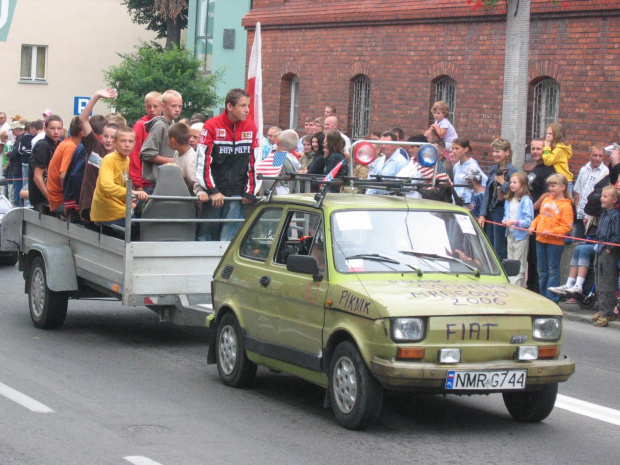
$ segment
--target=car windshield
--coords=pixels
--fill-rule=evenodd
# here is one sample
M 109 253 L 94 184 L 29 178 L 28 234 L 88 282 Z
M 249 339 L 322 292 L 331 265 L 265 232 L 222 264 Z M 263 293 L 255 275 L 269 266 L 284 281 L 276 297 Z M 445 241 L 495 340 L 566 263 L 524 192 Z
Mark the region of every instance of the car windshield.
M 476 276 L 483 274 L 499 274 L 499 268 L 492 253 L 479 233 L 470 216 L 459 212 L 437 211 L 375 210 L 337 211 L 332 216 L 332 246 L 336 271 L 344 273 L 381 273 L 390 272 L 423 274 L 430 273 L 469 274 Z

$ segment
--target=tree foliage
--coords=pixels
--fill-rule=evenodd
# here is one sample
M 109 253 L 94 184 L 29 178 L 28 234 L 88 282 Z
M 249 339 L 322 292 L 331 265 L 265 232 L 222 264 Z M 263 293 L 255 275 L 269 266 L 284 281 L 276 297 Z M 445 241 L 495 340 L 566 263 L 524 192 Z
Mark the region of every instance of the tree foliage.
M 163 38 L 167 39 L 166 47 L 170 49 L 173 45 L 180 46 L 180 31 L 187 27 L 188 17 L 188 0 L 123 0 L 122 4 L 126 5 L 132 17 L 132 22 L 139 24 L 146 25 L 148 30 L 156 32 L 159 39 Z
M 204 76 L 200 60 L 196 59 L 188 50 L 181 48 L 164 49 L 158 44 L 153 42 L 149 44 L 144 43 L 136 49 L 135 53 L 119 54 L 123 61 L 117 66 L 113 66 L 103 71 L 105 79 L 109 86 L 118 88 L 118 96 L 115 103 L 116 109 L 129 121 L 137 121 L 144 113 L 144 97 L 148 92 L 155 91 L 163 92 L 169 89 L 173 89 L 181 93 L 183 100 L 183 109 L 182 116 L 188 117 L 197 112 L 208 113 L 210 109 L 219 103 L 216 95 L 215 86 L 220 77 L 218 73 Z

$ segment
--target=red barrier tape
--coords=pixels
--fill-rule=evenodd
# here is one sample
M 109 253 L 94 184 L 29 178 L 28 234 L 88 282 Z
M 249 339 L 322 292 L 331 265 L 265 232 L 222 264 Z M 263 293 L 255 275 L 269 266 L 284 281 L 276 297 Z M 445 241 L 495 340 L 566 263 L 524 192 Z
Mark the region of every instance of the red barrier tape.
M 599 244 L 612 246 L 616 247 L 620 246 L 620 244 L 611 243 L 596 241 L 596 240 L 580 238 L 569 236 L 556 234 L 546 233 L 545 236 L 556 237 L 566 239 L 570 239 L 576 241 L 580 241 L 589 243 L 594 244 Z M 501 223 L 498 223 L 487 220 L 485 220 L 485 223 L 493 224 L 498 226 L 507 227 L 507 226 Z M 529 231 L 529 229 L 512 226 L 513 229 L 524 231 Z

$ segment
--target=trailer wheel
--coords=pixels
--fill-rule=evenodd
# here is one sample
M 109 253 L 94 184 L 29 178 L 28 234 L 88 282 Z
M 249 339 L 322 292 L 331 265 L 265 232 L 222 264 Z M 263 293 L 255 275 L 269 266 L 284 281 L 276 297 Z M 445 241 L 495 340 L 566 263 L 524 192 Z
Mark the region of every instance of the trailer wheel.
M 51 291 L 47 285 L 45 266 L 43 259 L 40 257 L 35 257 L 30 266 L 29 281 L 29 306 L 31 318 L 35 327 L 42 329 L 59 329 L 65 321 L 67 310 L 69 293 L 65 292 L 57 292 Z
M 18 254 L 19 253 L 16 252 L 12 253 L 12 254 L 0 257 L 0 266 L 13 266 L 17 263 L 18 259 Z

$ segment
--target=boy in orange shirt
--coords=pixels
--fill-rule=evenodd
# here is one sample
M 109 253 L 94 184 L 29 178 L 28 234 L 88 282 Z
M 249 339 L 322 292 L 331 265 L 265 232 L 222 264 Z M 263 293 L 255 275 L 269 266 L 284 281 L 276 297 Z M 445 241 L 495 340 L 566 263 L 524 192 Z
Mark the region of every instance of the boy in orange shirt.
M 64 212 L 63 182 L 72 158 L 72 155 L 76 148 L 81 143 L 82 133 L 79 117 L 75 116 L 71 121 L 69 129 L 70 137 L 59 144 L 53 155 L 48 168 L 47 188 L 50 211 L 54 213 L 60 213 Z

